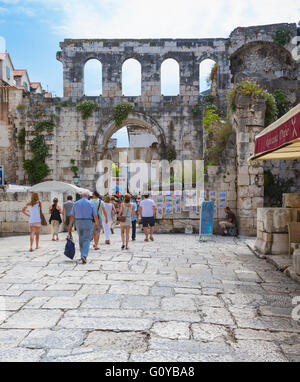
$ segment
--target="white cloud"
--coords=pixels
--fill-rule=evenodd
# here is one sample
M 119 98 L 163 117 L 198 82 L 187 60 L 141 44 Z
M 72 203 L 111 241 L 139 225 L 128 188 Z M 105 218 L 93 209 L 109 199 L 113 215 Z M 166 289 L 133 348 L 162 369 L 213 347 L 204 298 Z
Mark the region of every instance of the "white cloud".
M 88 2 L 80 0 L 27 0 L 27 2 L 39 4 L 54 9 L 60 10 L 60 16 L 52 26 L 52 30 L 61 36 L 71 38 L 81 37 L 86 38 L 157 38 L 161 37 L 182 38 L 227 37 L 232 30 L 239 26 L 245 26 L 285 22 L 297 22 L 297 8 L 295 0 L 287 0 L 283 2 L 279 0 L 250 0 L 246 1 L 236 0 L 212 0 L 208 1 L 200 0 L 158 0 L 89 0 Z
M 0 16 L 3 15 L 7 14 L 8 12 L 9 14 L 9 10 L 7 8 L 1 7 L 0 8 Z
M 13 9 L 18 13 L 20 13 L 28 17 L 36 17 L 38 13 L 39 12 L 35 9 L 30 7 L 18 6 Z

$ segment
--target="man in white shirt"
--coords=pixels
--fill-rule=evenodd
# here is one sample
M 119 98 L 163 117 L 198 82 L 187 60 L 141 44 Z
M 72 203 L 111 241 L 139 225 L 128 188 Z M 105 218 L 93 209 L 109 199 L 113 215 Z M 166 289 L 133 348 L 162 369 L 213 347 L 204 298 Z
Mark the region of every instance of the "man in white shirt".
M 149 199 L 149 195 L 145 195 L 143 200 L 140 202 L 139 209 L 139 213 L 142 218 L 142 222 L 144 230 L 145 236 L 145 241 L 149 241 L 148 237 L 149 233 L 148 228 L 150 225 L 150 241 L 154 241 L 153 235 L 154 231 L 155 221 L 155 215 L 156 209 L 154 201 L 151 199 Z

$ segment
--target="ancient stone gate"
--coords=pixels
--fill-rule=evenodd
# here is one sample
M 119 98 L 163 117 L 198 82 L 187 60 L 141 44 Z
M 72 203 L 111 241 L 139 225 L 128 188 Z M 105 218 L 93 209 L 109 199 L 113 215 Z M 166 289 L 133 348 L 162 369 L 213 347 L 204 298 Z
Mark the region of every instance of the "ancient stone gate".
M 26 128 L 26 142 L 23 148 L 19 148 L 15 159 L 17 171 L 10 177 L 20 183 L 26 183 L 26 177 L 22 166 L 23 158 L 31 160 L 30 145 L 33 129 L 38 115 L 45 119 L 55 116 L 55 125 L 53 131 L 44 136 L 50 151 L 46 161 L 51 170 L 48 179 L 52 179 L 72 182 L 71 159 L 79 168 L 81 186 L 93 188 L 97 182 L 96 163 L 107 155 L 107 141 L 117 129 L 113 116 L 113 106 L 124 102 L 132 104 L 133 110 L 123 122 L 123 126 L 138 126 L 146 128 L 154 134 L 158 142 L 158 150 L 147 159 L 167 159 L 169 150 L 173 150 L 179 160 L 203 159 L 205 153 L 203 141 L 204 137 L 201 113 L 195 115 L 192 110 L 203 102 L 199 89 L 199 65 L 205 59 L 211 58 L 217 63 L 218 71 L 212 89 L 220 109 L 226 110 L 226 93 L 235 81 L 246 77 L 254 79 L 270 89 L 280 88 L 285 90 L 292 104 L 300 101 L 298 81 L 300 74 L 300 65 L 294 54 L 297 31 L 296 24 L 275 24 L 273 25 L 237 28 L 226 38 L 205 39 L 83 40 L 66 40 L 60 44 L 61 51 L 57 53 L 57 59 L 63 64 L 64 98 L 46 99 L 38 95 L 25 96 L 20 94 L 14 98 L 14 108 L 10 107 L 10 117 L 13 122 L 12 127 L 16 132 L 12 137 L 22 128 Z M 207 190 L 219 189 L 230 192 L 229 204 L 234 208 L 246 211 L 242 217 L 246 227 L 250 215 L 251 227 L 248 231 L 255 232 L 255 217 L 251 211 L 260 206 L 263 193 L 262 169 L 252 169 L 249 173 L 246 155 L 251 152 L 255 132 L 263 127 L 264 112 L 263 107 L 259 109 L 259 118 L 252 119 L 250 109 L 254 106 L 245 101 L 238 114 L 233 120 L 233 125 L 238 141 L 234 135 L 225 150 L 223 160 L 219 167 L 208 168 Z M 141 65 L 141 95 L 136 97 L 124 97 L 122 89 L 122 65 L 129 58 L 137 59 Z M 180 74 L 180 90 L 178 96 L 164 96 L 161 92 L 161 65 L 168 57 L 178 61 Z M 97 97 L 85 97 L 84 92 L 84 64 L 91 59 L 98 59 L 102 64 L 102 94 Z M 89 119 L 83 120 L 75 105 L 86 99 L 95 101 L 98 106 Z M 275 41 L 274 36 L 278 30 L 284 30 L 291 38 L 283 47 Z M 252 185 L 261 188 L 253 200 L 250 204 L 243 199 Z M 24 103 L 28 107 L 26 111 L 17 110 L 18 103 Z M 244 187 L 242 195 L 239 186 Z M 239 131 L 241 125 L 244 129 Z

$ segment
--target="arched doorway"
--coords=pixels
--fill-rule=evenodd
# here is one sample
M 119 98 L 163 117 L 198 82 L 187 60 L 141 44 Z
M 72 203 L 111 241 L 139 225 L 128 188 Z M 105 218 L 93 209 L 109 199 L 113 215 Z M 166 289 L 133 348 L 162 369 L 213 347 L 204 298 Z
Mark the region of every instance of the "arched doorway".
M 112 161 L 112 166 L 116 166 L 120 171 L 118 175 L 121 178 L 127 175 L 128 181 L 128 187 L 129 187 L 132 175 L 137 164 L 142 163 L 148 176 L 151 171 L 151 162 L 155 160 L 165 159 L 166 153 L 166 149 L 165 134 L 159 125 L 151 118 L 139 113 L 129 114 L 129 116 L 123 123 L 121 127 L 117 127 L 114 121 L 112 121 L 98 131 L 95 143 L 97 147 L 97 154 L 98 164 L 102 161 L 108 160 Z M 128 188 L 129 191 L 135 193 L 135 188 Z

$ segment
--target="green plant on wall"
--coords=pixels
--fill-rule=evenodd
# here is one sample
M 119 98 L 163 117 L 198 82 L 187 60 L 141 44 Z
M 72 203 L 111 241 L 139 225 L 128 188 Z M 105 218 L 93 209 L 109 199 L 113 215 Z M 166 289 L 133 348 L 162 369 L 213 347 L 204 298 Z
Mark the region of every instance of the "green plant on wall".
M 98 106 L 98 104 L 90 100 L 86 100 L 81 102 L 77 105 L 77 109 L 81 114 L 83 120 L 87 120 Z
M 23 160 L 23 166 L 28 176 L 29 180 L 31 184 L 39 183 L 43 179 L 49 174 L 50 170 L 48 166 L 45 162 L 46 157 L 48 154 L 49 149 L 45 141 L 44 136 L 40 135 L 35 137 L 30 143 L 30 147 L 34 157 L 30 160 Z
M 51 120 L 40 121 L 36 123 L 35 127 L 34 134 L 38 134 L 43 132 L 45 131 L 48 133 L 52 133 L 55 126 L 55 121 L 54 123 L 53 118 L 49 119 Z
M 71 170 L 74 174 L 75 176 L 79 170 L 78 166 L 76 166 L 75 161 L 74 159 L 71 159 L 70 162 L 71 167 L 70 168 Z
M 24 111 L 26 109 L 26 105 L 25 105 L 21 103 L 17 106 L 17 110 L 20 111 Z
M 232 128 L 228 121 L 219 120 L 219 122 L 215 124 L 213 129 L 211 132 L 213 145 L 207 149 L 205 154 L 206 160 L 206 165 L 220 165 L 221 156 L 226 147 L 228 140 L 230 136 L 233 132 Z
M 279 176 L 275 175 L 274 176 L 270 170 L 266 170 L 264 173 L 264 194 L 265 198 L 267 198 L 270 205 L 272 206 L 281 207 L 282 205 L 282 197 L 283 193 L 289 193 L 290 191 L 291 186 L 293 185 L 293 181 L 290 179 L 286 180 L 286 179 L 279 178 Z
M 216 79 L 218 71 L 218 65 L 216 62 L 211 69 L 210 73 L 207 79 L 206 80 L 207 85 L 210 86 L 212 82 Z
M 133 111 L 133 107 L 131 104 L 127 103 L 121 103 L 114 106 L 113 111 L 114 120 L 117 128 L 123 127 L 122 126 L 123 122 L 127 119 L 128 115 Z
M 202 115 L 204 109 L 205 110 L 207 107 L 214 106 L 216 110 L 217 107 L 215 105 L 216 97 L 213 95 L 209 94 L 204 96 L 203 97 L 203 101 L 201 102 L 192 109 L 192 113 L 195 117 L 198 116 Z
M 37 112 L 35 116 L 37 120 L 32 133 L 34 136 L 29 145 L 30 149 L 32 153 L 32 159 L 23 161 L 23 167 L 28 176 L 28 178 L 31 184 L 36 184 L 43 180 L 50 172 L 49 166 L 45 162 L 47 156 L 49 152 L 49 148 L 46 143 L 44 133 L 51 133 L 55 126 L 54 119 L 56 115 L 52 114 L 45 120 L 39 120 L 39 118 L 46 116 L 46 112 Z
M 212 105 L 209 105 L 205 110 L 203 118 L 203 126 L 206 131 L 211 132 L 212 132 L 215 126 L 219 123 L 221 119 L 217 112 L 217 110 L 216 106 Z
M 281 89 L 277 89 L 273 91 L 272 94 L 273 95 L 277 106 L 278 114 L 278 118 L 279 118 L 285 114 L 290 110 L 291 106 L 291 105 L 287 97 L 287 94 Z
M 167 158 L 169 162 L 171 162 L 175 160 L 176 160 L 177 156 L 176 151 L 174 148 L 175 147 L 169 146 L 167 149 Z
M 227 102 L 233 112 L 235 112 L 237 108 L 236 105 L 236 95 L 243 95 L 250 96 L 253 100 L 265 99 L 266 103 L 265 126 L 267 126 L 276 120 L 278 114 L 276 102 L 274 96 L 264 89 L 254 81 L 246 80 L 241 81 L 241 82 L 234 84 L 233 88 L 227 92 L 226 97 Z
M 277 105 L 275 99 L 273 95 L 267 92 L 264 92 L 263 95 L 265 99 L 266 103 L 265 122 L 265 127 L 266 127 L 278 119 L 278 114 Z
M 24 127 L 22 128 L 21 128 L 19 132 L 17 137 L 19 146 L 22 147 L 25 145 L 26 131 Z
M 281 28 L 277 30 L 273 36 L 273 41 L 277 44 L 281 46 L 284 46 L 290 42 L 291 38 L 291 32 L 283 28 Z

